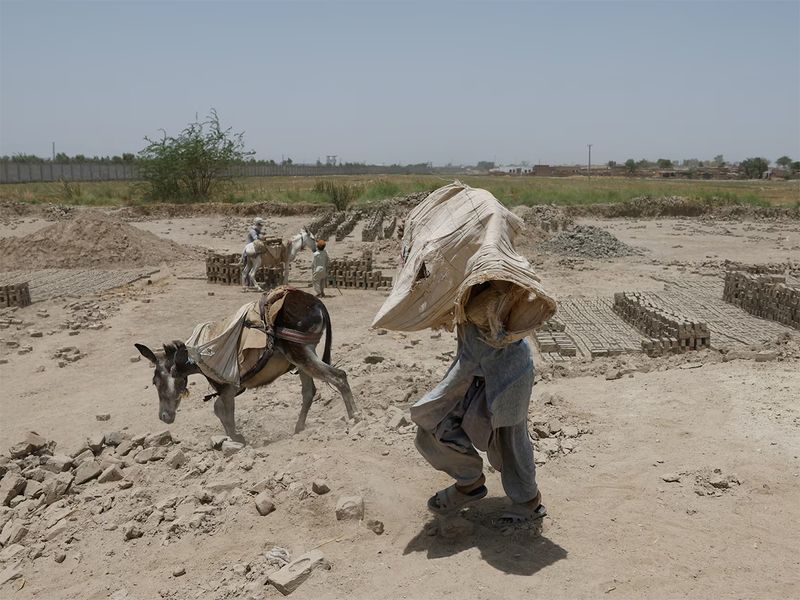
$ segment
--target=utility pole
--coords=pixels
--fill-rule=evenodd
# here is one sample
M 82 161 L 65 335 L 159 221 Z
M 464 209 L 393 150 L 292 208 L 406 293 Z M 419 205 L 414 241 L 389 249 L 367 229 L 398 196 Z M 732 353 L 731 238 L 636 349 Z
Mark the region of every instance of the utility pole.
M 55 142 L 52 142 L 52 161 L 55 162 Z
M 587 144 L 588 148 L 588 169 L 587 174 L 590 179 L 591 176 L 591 149 L 593 145 L 594 144 Z

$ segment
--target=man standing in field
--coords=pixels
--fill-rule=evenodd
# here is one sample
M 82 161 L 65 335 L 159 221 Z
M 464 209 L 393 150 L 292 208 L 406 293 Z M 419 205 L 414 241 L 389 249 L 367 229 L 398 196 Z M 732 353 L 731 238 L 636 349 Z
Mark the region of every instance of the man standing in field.
M 325 297 L 325 287 L 327 280 L 328 274 L 329 258 L 325 249 L 326 245 L 326 240 L 319 239 L 317 242 L 317 250 L 313 253 L 312 266 L 312 283 L 317 297 Z

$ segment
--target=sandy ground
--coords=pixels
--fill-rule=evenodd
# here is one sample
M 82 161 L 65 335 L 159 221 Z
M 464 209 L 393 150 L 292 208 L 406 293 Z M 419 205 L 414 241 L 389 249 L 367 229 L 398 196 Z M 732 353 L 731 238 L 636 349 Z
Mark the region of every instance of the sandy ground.
M 333 290 L 327 304 L 334 323 L 334 361 L 347 371 L 354 394 L 366 417 L 361 424 L 346 423 L 342 401 L 332 389 L 322 388 L 304 433 L 291 435 L 300 400 L 299 378 L 287 375 L 268 388 L 246 392 L 237 399 L 237 420 L 250 446 L 228 459 L 206 446 L 210 437 L 223 431 L 209 404 L 201 400 L 210 388 L 197 377 L 170 431 L 190 460 L 189 466 L 174 471 L 159 463 L 131 466 L 132 489 L 121 490 L 114 484 L 90 484 L 73 500 L 79 511 L 66 519 L 67 533 L 43 542 L 41 557 L 22 562 L 22 576 L 0 585 L 2 598 L 279 598 L 282 594 L 263 582 L 265 552 L 278 545 L 296 556 L 317 547 L 331 563 L 331 570 L 316 570 L 292 598 L 355 598 L 785 598 L 800 597 L 800 373 L 798 356 L 770 362 L 722 361 L 716 352 L 702 352 L 691 363 L 652 358 L 651 367 L 609 382 L 602 374 L 616 359 L 597 359 L 586 376 L 576 372 L 536 380 L 530 420 L 554 420 L 581 428 L 573 451 L 538 466 L 538 478 L 549 513 L 540 528 L 498 529 L 492 518 L 505 504 L 498 473 L 487 472 L 490 495 L 453 523 L 435 520 L 424 507 L 427 497 L 450 482 L 423 462 L 413 446 L 413 427 L 387 428 L 387 407 L 405 410 L 443 375 L 455 346 L 452 334 L 377 334 L 368 327 L 386 293 Z M 92 434 L 121 429 L 133 434 L 163 431 L 147 361 L 132 362 L 134 341 L 155 345 L 173 339 L 185 339 L 196 322 L 224 317 L 253 297 L 234 287 L 215 286 L 189 276 L 203 273 L 203 265 L 183 264 L 96 300 L 108 314 L 101 329 L 71 335 L 57 327 L 72 299 L 42 301 L 15 314 L 32 326 L 0 331 L 0 338 L 20 340 L 34 349 L 24 356 L 3 349 L 0 437 L 8 447 L 30 429 L 56 442 L 67 451 Z M 800 227 L 797 223 L 712 222 L 681 219 L 585 221 L 608 229 L 626 243 L 646 249 L 645 255 L 612 261 L 572 260 L 529 253 L 547 287 L 556 294 L 609 294 L 622 289 L 661 290 L 664 278 L 718 276 L 721 261 L 779 262 L 799 257 Z M 200 218 L 141 222 L 134 225 L 181 243 L 236 250 L 246 222 L 242 219 Z M 166 526 L 143 517 L 144 537 L 124 541 L 123 524 L 173 494 L 191 515 L 198 492 L 222 481 L 232 483 L 217 493 L 203 526 L 170 534 Z M 361 522 L 337 521 L 333 511 L 338 497 L 363 495 L 367 518 L 383 521 L 386 532 L 377 536 Z M 276 512 L 260 517 L 249 490 L 266 480 L 275 494 Z M 85 357 L 60 369 L 52 357 L 56 348 L 76 345 Z M 268 230 L 286 237 L 303 223 L 303 218 L 270 219 Z M 333 257 L 356 252 L 359 230 L 347 241 L 329 245 Z M 324 495 L 309 493 L 312 480 L 325 479 L 332 490 Z M 28 221 L 13 231 L 0 228 L 0 236 L 32 231 L 36 223 Z M 732 484 L 708 489 L 715 469 Z M 303 256 L 292 274 L 302 276 L 311 256 Z M 367 355 L 384 357 L 383 363 L 365 364 Z M 392 256 L 386 251 L 377 261 L 387 266 Z M 108 423 L 95 420 L 101 412 L 112 415 Z M 27 337 L 33 329 L 45 332 L 42 338 Z M 38 532 L 35 514 L 26 520 Z

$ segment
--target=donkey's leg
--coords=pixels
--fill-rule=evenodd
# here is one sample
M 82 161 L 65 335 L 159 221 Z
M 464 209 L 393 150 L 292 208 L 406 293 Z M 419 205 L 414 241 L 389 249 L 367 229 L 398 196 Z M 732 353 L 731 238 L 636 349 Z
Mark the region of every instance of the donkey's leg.
M 300 371 L 315 379 L 321 380 L 334 386 L 341 393 L 349 419 L 359 419 L 360 414 L 355 405 L 345 371 L 326 364 L 316 355 L 312 346 L 291 343 L 286 345 L 286 352 L 288 360 L 296 365 Z
M 300 372 L 300 377 L 302 388 L 302 406 L 295 429 L 295 433 L 301 432 L 305 427 L 306 418 L 316 392 L 313 378 L 304 372 Z
M 237 390 L 236 386 L 226 385 L 220 390 L 219 395 L 215 401 L 214 406 L 214 411 L 216 415 L 220 420 L 225 430 L 226 435 L 235 441 L 245 443 L 245 439 L 236 431 L 235 418 L 235 397 Z
M 262 263 L 262 255 L 258 254 L 253 257 L 253 264 L 250 275 L 252 282 L 252 286 L 258 290 L 262 290 L 262 289 L 256 278 Z

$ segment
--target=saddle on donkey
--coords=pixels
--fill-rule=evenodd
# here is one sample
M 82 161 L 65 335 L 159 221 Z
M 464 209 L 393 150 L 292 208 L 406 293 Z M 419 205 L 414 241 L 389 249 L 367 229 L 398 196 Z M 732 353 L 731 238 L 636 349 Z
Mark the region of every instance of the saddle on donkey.
M 194 361 L 206 376 L 222 383 L 241 385 L 262 369 L 273 355 L 275 339 L 282 339 L 296 343 L 317 345 L 322 336 L 322 331 L 309 333 L 298 328 L 319 300 L 307 292 L 287 286 L 280 286 L 261 296 L 258 301 L 245 304 L 227 321 L 202 323 L 197 325 L 186 343 L 189 358 Z

